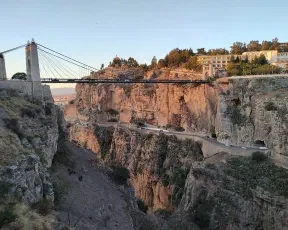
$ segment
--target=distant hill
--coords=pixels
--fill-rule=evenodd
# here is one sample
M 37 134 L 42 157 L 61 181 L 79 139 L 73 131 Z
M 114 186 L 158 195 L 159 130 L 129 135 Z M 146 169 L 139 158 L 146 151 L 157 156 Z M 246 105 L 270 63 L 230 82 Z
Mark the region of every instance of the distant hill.
M 64 95 L 75 94 L 75 88 L 51 88 L 52 95 L 55 96 L 60 95 Z

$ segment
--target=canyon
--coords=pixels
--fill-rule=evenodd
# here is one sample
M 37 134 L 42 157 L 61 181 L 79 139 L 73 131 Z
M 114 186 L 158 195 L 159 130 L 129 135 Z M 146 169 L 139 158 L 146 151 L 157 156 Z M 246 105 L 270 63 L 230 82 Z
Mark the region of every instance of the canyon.
M 1 89 L 0 94 L 0 195 L 0 226 L 4 229 L 169 229 L 266 229 L 288 229 L 288 217 L 287 124 L 287 92 L 288 80 L 286 75 L 268 76 L 234 77 L 211 80 L 209 84 L 157 84 L 77 84 L 76 89 L 76 96 L 62 109 L 53 103 L 52 97 L 47 94 L 42 101 L 12 89 Z M 142 73 L 133 69 L 109 68 L 96 73 L 104 77 L 135 77 L 169 79 L 175 78 L 198 79 L 200 75 L 188 70 L 163 68 Z
M 147 205 L 150 213 L 163 213 L 168 223 L 176 221 L 181 229 L 287 229 L 287 197 L 285 184 L 287 184 L 287 139 L 285 134 L 287 130 L 286 112 L 287 108 L 287 76 L 258 76 L 222 78 L 205 85 L 171 85 L 87 84 L 77 84 L 76 89 L 76 99 L 64 108 L 64 115 L 68 123 L 70 140 L 96 153 L 97 158 L 105 165 L 126 167 L 130 173 L 130 182 L 135 191 L 135 195 Z M 144 78 L 175 78 L 180 76 L 197 79 L 197 75 L 192 72 L 166 68 L 146 73 Z M 206 147 L 214 141 L 224 145 L 222 149 Z M 150 131 L 144 128 L 140 129 L 138 125 L 144 123 L 147 127 L 158 128 L 158 131 Z M 111 68 L 106 72 L 102 70 L 101 75 L 111 75 Z M 116 74 L 132 74 L 126 71 L 124 73 L 118 70 Z M 234 151 L 233 146 L 238 146 L 241 151 Z M 204 139 L 192 137 L 193 135 L 202 136 Z M 184 227 L 189 224 L 195 228 Z M 186 139 L 182 134 L 187 134 Z

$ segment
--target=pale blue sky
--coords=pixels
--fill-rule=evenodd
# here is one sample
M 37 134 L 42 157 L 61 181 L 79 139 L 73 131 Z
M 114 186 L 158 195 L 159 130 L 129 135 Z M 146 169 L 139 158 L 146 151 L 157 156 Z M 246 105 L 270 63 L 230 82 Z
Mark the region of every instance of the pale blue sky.
M 106 66 L 116 54 L 124 58 L 133 57 L 140 62 L 150 62 L 154 54 L 158 59 L 162 58 L 173 48 L 191 48 L 195 50 L 200 47 L 211 48 L 229 47 L 234 41 L 248 42 L 252 40 L 270 40 L 276 36 L 281 41 L 288 41 L 287 20 L 288 1 L 282 0 L 269 1 L 265 0 L 243 0 L 239 1 L 225 0 L 201 0 L 197 1 L 191 0 L 113 0 L 37 0 L 1 0 L 0 7 L 1 11 L 0 18 L 1 26 L 0 51 L 24 44 L 33 37 L 37 42 L 74 58 L 87 64 L 99 68 L 102 62 Z M 24 66 L 24 49 L 11 54 L 6 55 L 8 76 Z

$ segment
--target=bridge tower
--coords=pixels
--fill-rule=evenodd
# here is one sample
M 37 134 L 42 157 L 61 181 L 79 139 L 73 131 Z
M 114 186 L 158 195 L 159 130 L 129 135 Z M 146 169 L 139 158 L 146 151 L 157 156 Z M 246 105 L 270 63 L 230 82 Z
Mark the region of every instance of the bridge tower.
M 35 81 L 40 82 L 40 72 L 38 54 L 37 45 L 34 40 L 33 38 L 30 44 L 29 40 L 26 46 L 26 61 L 27 79 L 29 81 Z
M 3 80 L 7 80 L 6 70 L 5 65 L 5 60 L 3 54 L 0 53 L 0 81 Z

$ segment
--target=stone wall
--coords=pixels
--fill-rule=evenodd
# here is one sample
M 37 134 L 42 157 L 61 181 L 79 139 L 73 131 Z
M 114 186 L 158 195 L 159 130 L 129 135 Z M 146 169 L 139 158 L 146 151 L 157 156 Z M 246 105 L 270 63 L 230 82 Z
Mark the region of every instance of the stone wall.
M 18 91 L 22 93 L 31 97 L 33 97 L 40 100 L 44 100 L 43 99 L 42 87 L 41 82 L 36 82 L 17 80 L 8 80 L 6 81 L 0 81 L 0 89 L 13 89 Z

